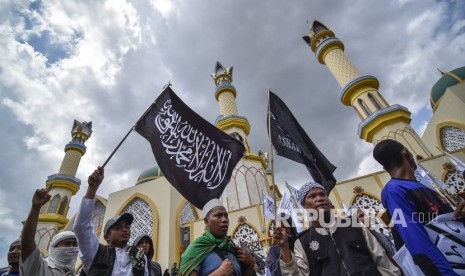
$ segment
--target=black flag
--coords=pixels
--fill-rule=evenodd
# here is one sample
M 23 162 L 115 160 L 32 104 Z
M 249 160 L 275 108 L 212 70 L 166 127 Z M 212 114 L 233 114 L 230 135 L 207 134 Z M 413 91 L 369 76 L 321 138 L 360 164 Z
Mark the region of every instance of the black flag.
M 243 155 L 245 148 L 241 142 L 215 127 L 193 111 L 168 87 L 160 95 L 140 120 L 136 123 L 135 130 L 150 142 L 154 156 L 162 172 L 169 182 L 189 201 L 200 210 L 211 198 L 219 198 L 230 179 L 233 169 Z
M 278 155 L 282 156 L 305 165 L 310 173 L 313 179 L 324 186 L 329 194 L 336 182 L 333 173 L 336 167 L 328 161 L 326 157 L 321 152 L 312 141 L 297 121 L 289 109 L 279 97 L 269 90 L 269 113 L 268 128 L 270 137 L 273 145 Z

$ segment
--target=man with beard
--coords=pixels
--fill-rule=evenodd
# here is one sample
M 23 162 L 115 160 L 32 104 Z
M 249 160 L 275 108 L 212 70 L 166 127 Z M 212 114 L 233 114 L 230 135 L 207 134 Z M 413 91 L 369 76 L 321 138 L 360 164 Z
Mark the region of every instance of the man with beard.
M 238 276 L 253 275 L 255 260 L 251 254 L 233 244 L 231 237 L 227 236 L 229 221 L 228 214 L 225 208 L 218 199 L 213 199 L 206 203 L 202 210 L 205 216 L 204 221 L 206 230 L 203 236 L 199 237 L 190 244 L 182 256 L 180 264 L 180 275 L 184 276 L 225 275 L 234 275 Z
M 400 143 L 392 139 L 388 139 L 379 142 L 375 147 L 373 151 L 373 156 L 391 176 L 390 180 L 383 189 L 381 195 L 382 202 L 391 218 L 401 223 L 395 223 L 393 232 L 394 240 L 398 250 L 405 244 L 415 263 L 426 275 L 457 275 L 443 254 L 430 239 L 424 225 L 439 215 L 452 212 L 451 206 L 433 190 L 425 186 L 417 181 L 414 173 L 417 167 L 417 165 L 410 151 Z M 454 219 L 465 215 L 465 203 L 463 200 L 454 213 Z
M 74 233 L 70 231 L 66 231 L 59 233 L 53 237 L 50 246 L 48 258 L 44 259 L 41 256 L 34 239 L 37 227 L 38 219 L 41 207 L 49 201 L 51 197 L 47 189 L 39 189 L 34 192 L 31 210 L 25 223 L 21 237 L 22 248 L 20 269 L 22 275 L 53 276 L 71 276 L 75 275 L 75 264 L 78 254 L 77 241 Z
M 340 227 L 335 224 L 328 223 L 327 217 L 330 213 L 330 204 L 324 187 L 317 183 L 310 182 L 302 186 L 299 190 L 298 199 L 303 207 L 308 210 L 314 210 L 317 215 L 311 221 L 311 227 L 300 234 L 294 245 L 294 253 L 290 249 L 286 230 L 283 226 L 276 229 L 274 236 L 278 241 L 281 253 L 280 267 L 283 275 L 401 275 L 400 270 L 391 263 L 381 246 L 369 231 L 364 227 L 355 227 L 350 224 L 344 227 Z
M 10 245 L 9 250 L 7 256 L 9 267 L 7 271 L 1 274 L 1 276 L 19 276 L 19 264 L 21 252 L 21 240 L 17 239 Z
M 154 255 L 154 249 L 153 240 L 146 234 L 141 234 L 134 239 L 133 244 L 137 245 L 138 247 L 142 248 L 146 256 L 149 263 L 148 269 L 149 271 L 149 276 L 162 276 L 162 272 L 160 264 L 156 262 L 152 261 L 152 259 Z
M 135 246 L 128 246 L 131 231 L 130 228 L 134 218 L 131 214 L 127 213 L 109 219 L 106 223 L 104 229 L 104 238 L 109 245 L 100 244 L 94 230 L 92 223 L 92 213 L 95 202 L 95 196 L 98 188 L 104 178 L 104 169 L 99 167 L 89 176 L 88 181 L 89 185 L 85 196 L 82 200 L 74 224 L 74 229 L 78 242 L 82 264 L 82 275 L 95 276 L 101 275 L 126 276 L 148 276 L 147 261 L 143 250 Z

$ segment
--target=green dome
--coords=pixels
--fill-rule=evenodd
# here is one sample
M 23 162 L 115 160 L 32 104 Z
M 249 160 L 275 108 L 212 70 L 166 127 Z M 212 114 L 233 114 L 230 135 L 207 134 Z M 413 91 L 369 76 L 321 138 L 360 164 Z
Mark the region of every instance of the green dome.
M 141 173 L 137 180 L 136 185 L 161 177 L 163 174 L 157 165 L 153 167 L 145 170 Z
M 446 89 L 459 83 L 465 81 L 465 67 L 460 67 L 458 68 L 446 73 L 442 73 L 442 77 L 435 83 L 431 90 L 430 96 L 430 100 L 431 106 L 434 111 L 439 103 L 441 98 L 445 94 Z

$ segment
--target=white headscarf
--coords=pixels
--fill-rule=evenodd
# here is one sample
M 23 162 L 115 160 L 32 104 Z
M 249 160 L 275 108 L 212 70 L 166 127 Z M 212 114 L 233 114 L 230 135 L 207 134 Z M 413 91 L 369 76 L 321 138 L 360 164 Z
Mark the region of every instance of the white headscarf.
M 77 257 L 79 252 L 78 247 L 56 247 L 61 241 L 72 238 L 76 239 L 74 232 L 70 231 L 64 231 L 54 236 L 51 242 L 48 257 L 45 259 L 49 265 L 49 266 L 54 267 L 65 269 L 74 270 Z

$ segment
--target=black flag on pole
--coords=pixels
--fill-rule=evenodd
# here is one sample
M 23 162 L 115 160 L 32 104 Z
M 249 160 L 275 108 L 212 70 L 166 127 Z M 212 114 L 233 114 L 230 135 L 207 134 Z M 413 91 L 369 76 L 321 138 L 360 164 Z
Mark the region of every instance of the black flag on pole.
M 289 109 L 279 97 L 269 90 L 269 117 L 268 124 L 269 133 L 273 145 L 278 155 L 282 156 L 305 165 L 310 173 L 313 179 L 324 186 L 329 194 L 336 182 L 333 173 L 336 167 L 328 161 L 326 157 L 321 152 L 312 141 L 297 121 Z
M 241 142 L 215 127 L 193 111 L 168 87 L 160 95 L 141 119 L 136 123 L 135 130 L 150 142 L 154 156 L 163 174 L 172 185 L 189 201 L 200 210 L 211 199 L 220 197 L 232 174 L 234 167 L 243 155 L 245 148 Z

